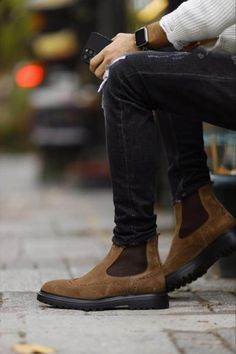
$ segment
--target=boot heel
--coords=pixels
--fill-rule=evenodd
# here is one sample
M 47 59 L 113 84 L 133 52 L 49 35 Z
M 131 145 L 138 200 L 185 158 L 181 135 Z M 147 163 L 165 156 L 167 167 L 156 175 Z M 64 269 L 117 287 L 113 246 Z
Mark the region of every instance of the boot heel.
M 214 241 L 212 245 L 215 244 L 215 246 L 219 251 L 219 257 L 228 255 L 229 254 L 236 250 L 236 227 L 234 227 L 234 228 L 226 230 L 222 235 L 218 237 L 216 241 Z

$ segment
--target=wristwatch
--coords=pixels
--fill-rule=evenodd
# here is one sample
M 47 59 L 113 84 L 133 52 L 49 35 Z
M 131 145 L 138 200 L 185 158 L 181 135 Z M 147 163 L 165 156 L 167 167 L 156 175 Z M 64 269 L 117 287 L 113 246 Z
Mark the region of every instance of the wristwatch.
M 135 37 L 136 45 L 137 47 L 143 50 L 147 50 L 148 48 L 148 32 L 147 27 L 143 27 L 139 29 L 135 32 Z

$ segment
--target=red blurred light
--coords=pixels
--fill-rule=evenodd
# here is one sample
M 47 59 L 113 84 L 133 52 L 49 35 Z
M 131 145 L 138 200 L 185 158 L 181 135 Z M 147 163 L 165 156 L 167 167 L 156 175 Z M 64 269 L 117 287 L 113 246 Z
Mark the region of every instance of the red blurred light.
M 15 79 L 18 86 L 28 88 L 32 88 L 38 86 L 43 80 L 45 72 L 44 67 L 38 64 L 27 64 L 17 69 L 15 76 Z

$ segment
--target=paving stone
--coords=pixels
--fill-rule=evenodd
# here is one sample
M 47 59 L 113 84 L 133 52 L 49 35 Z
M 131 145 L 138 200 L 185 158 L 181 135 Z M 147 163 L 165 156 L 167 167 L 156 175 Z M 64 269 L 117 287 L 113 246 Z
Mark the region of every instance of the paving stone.
M 236 302 L 236 298 L 235 294 L 230 293 L 223 291 L 217 290 L 219 291 L 199 291 L 195 293 L 203 303 L 204 303 L 214 312 L 218 312 L 222 311 L 226 313 L 226 312 L 230 312 L 235 313 L 236 307 L 235 308 Z
M 210 332 L 202 332 L 192 331 L 194 332 L 186 331 L 173 331 L 169 333 L 170 337 L 178 350 L 179 350 L 181 354 L 189 354 L 187 353 L 195 354 L 199 354 L 199 352 L 210 354 L 230 354 L 234 353 L 221 339 L 221 338 Z
M 196 281 L 192 283 L 188 286 L 190 290 L 195 292 L 200 291 L 217 291 L 219 290 L 231 292 L 235 292 L 236 290 L 236 282 L 234 279 L 214 278 L 212 279 L 208 277 L 204 277 L 200 278 Z
M 0 290 L 1 292 L 8 291 L 34 291 L 38 290 L 39 286 L 41 283 L 39 273 L 40 272 L 36 269 L 31 269 L 25 268 L 27 269 L 12 269 L 0 270 Z
M 169 334 L 173 332 L 175 337 L 179 340 L 178 345 L 188 349 L 187 353 L 191 353 L 192 348 L 197 347 L 206 350 L 212 341 L 212 336 L 205 337 L 205 332 L 213 329 L 220 331 L 224 328 L 232 328 L 234 320 L 232 315 L 226 319 L 224 315 L 178 315 L 172 314 L 172 309 L 157 311 L 148 310 L 142 311 L 132 311 L 122 310 L 86 313 L 82 311 L 64 310 L 53 309 L 36 302 L 34 293 L 14 292 L 3 293 L 3 302 L 1 310 L 1 320 L 3 324 L 0 331 L 4 337 L 5 346 L 9 347 L 19 340 L 19 333 L 26 333 L 25 339 L 30 342 L 36 342 L 58 348 L 60 353 L 75 353 L 79 346 L 81 353 L 99 353 L 108 352 L 112 349 L 112 353 L 122 353 L 126 352 L 133 353 L 154 353 L 161 348 L 161 354 L 174 354 L 179 352 Z M 216 337 L 216 342 L 219 348 L 224 349 L 223 354 L 228 353 Z M 182 329 L 176 332 L 176 328 Z
M 10 237 L 5 237 L 2 239 L 0 239 L 1 244 L 0 251 L 0 267 L 4 264 L 9 263 L 7 262 L 12 262 L 16 261 L 19 257 L 21 253 L 22 245 L 15 237 L 8 236 Z
M 224 329 L 226 328 L 221 328 L 215 331 L 215 335 L 216 334 L 221 337 L 222 341 L 225 343 L 225 346 L 232 350 L 234 354 L 236 351 L 236 337 L 235 326 L 234 328 Z
M 191 315 L 196 314 L 203 314 L 210 313 L 210 308 L 198 300 L 200 299 L 194 294 L 190 292 L 186 291 L 176 291 L 169 294 L 170 301 L 171 305 L 171 314 L 175 314 L 176 316 L 180 315 L 181 316 L 187 314 Z

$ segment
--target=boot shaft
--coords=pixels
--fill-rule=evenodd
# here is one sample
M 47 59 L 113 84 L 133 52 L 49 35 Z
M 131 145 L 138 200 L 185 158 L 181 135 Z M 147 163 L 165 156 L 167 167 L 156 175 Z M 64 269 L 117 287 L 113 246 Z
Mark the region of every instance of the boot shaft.
M 201 229 L 204 229 L 204 233 L 207 243 L 212 241 L 213 235 L 217 235 L 224 231 L 225 229 L 230 228 L 236 225 L 236 220 L 224 207 L 215 196 L 213 189 L 211 185 L 205 185 L 198 190 L 198 191 L 182 201 L 176 203 L 174 207 L 176 219 L 176 232 L 181 239 L 186 238 Z

